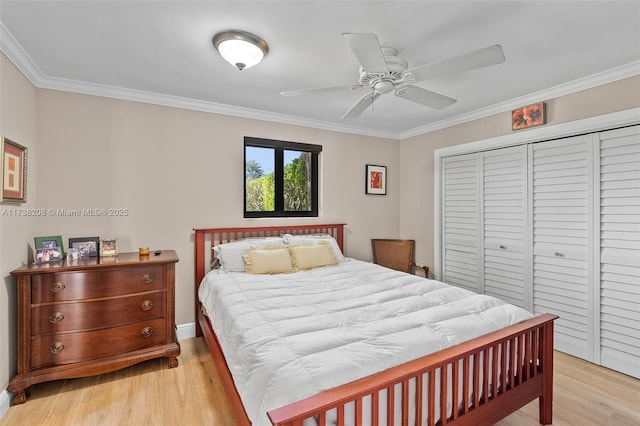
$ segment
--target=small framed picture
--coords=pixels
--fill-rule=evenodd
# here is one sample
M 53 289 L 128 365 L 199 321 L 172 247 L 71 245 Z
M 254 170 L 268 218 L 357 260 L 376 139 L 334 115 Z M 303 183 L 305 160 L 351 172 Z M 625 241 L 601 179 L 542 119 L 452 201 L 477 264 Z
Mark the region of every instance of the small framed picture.
M 67 258 L 69 260 L 78 260 L 82 258 L 82 253 L 81 249 L 77 248 L 70 248 L 68 249 Z
M 53 247 L 49 248 L 42 248 L 36 249 L 36 254 L 35 259 L 36 263 L 45 263 L 49 262 L 62 261 L 63 257 L 62 251 L 60 247 Z
M 80 238 L 69 238 L 69 248 L 76 248 L 80 249 L 81 257 L 96 257 L 99 253 L 100 241 L 99 237 L 84 237 Z
M 541 125 L 546 124 L 546 106 L 544 102 L 539 102 L 539 103 L 530 105 L 513 110 L 512 111 L 512 130 L 518 130 Z
M 36 250 L 40 249 L 53 248 L 59 248 L 61 253 L 64 258 L 65 254 L 62 242 L 62 236 L 45 236 L 43 237 L 35 237 L 34 240 Z
M 102 239 L 100 247 L 100 257 L 110 257 L 118 255 L 118 246 L 117 239 Z
M 386 166 L 373 165 L 367 164 L 366 167 L 366 182 L 365 193 L 367 194 L 386 195 Z
M 25 203 L 27 200 L 26 196 L 27 190 L 27 148 L 4 137 L 0 137 L 0 153 L 1 157 L 0 164 L 0 183 L 1 181 L 0 202 L 19 203 Z

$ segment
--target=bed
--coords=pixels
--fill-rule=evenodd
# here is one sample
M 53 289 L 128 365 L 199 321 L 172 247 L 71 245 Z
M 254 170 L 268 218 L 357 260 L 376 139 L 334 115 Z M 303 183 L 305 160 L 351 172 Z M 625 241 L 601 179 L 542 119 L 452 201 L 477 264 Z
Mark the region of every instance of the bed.
M 344 224 L 258 227 L 238 227 L 195 229 L 196 336 L 204 336 L 229 400 L 236 424 L 241 425 L 379 425 L 439 424 L 472 425 L 492 424 L 538 398 L 540 424 L 552 423 L 553 355 L 553 315 L 524 316 L 518 308 L 435 281 L 394 271 L 352 259 L 340 258 L 344 244 Z M 291 284 L 294 279 L 308 284 L 317 306 L 339 306 L 340 300 L 323 299 L 345 290 L 350 293 L 336 296 L 348 305 L 353 292 L 372 291 L 363 297 L 378 300 L 383 297 L 387 306 L 394 306 L 398 294 L 419 304 L 426 300 L 435 300 L 434 305 L 458 308 L 459 300 L 468 300 L 471 307 L 460 308 L 465 316 L 477 306 L 489 304 L 475 319 L 458 328 L 462 334 L 485 323 L 495 329 L 502 319 L 494 319 L 494 311 L 503 310 L 512 323 L 473 338 L 451 334 L 444 324 L 460 324 L 460 320 L 454 319 L 434 325 L 428 320 L 416 317 L 416 313 L 403 314 L 402 329 L 391 336 L 367 335 L 363 328 L 356 328 L 365 338 L 351 341 L 352 336 L 335 334 L 348 330 L 339 319 L 341 327 L 330 331 L 321 329 L 317 335 L 297 331 L 308 314 L 295 297 L 308 285 Z M 234 272 L 232 267 L 210 271 L 220 249 L 234 242 L 288 238 L 286 246 L 297 247 L 296 242 L 311 240 L 319 235 L 319 239 L 331 241 L 322 243 L 334 249 L 339 263 L 289 274 L 263 276 L 258 284 L 251 281 L 258 275 Z M 275 363 L 299 349 L 306 356 L 306 344 L 317 347 L 324 356 L 311 355 L 302 360 L 295 358 L 273 368 L 274 376 L 267 376 L 264 370 L 251 370 L 252 374 L 240 369 L 238 359 L 226 360 L 221 342 L 228 353 L 238 351 L 239 358 L 253 358 L 256 352 L 276 355 Z M 349 346 L 367 348 L 371 341 L 389 343 L 388 350 L 377 347 L 368 354 L 367 362 L 354 361 L 354 372 L 348 369 L 351 353 L 325 352 L 323 333 L 336 340 L 346 339 Z M 258 345 L 230 346 L 228 332 L 242 327 L 250 331 L 240 339 L 265 339 Z M 248 315 L 258 304 L 271 307 L 266 317 L 275 317 L 280 322 L 264 325 L 262 313 Z M 434 351 L 420 352 L 436 333 L 452 345 L 430 342 L 444 347 Z M 363 271 L 368 279 L 347 290 L 352 271 Z M 230 307 L 205 300 L 207 291 L 232 301 Z M 411 356 L 396 351 L 397 336 L 410 343 Z M 317 283 L 305 279 L 314 275 L 336 287 L 320 291 Z M 397 327 L 398 323 L 375 317 L 370 322 L 383 324 L 384 329 Z M 324 368 L 335 365 L 340 371 L 326 377 Z M 303 396 L 292 400 L 283 385 Z M 233 318 L 230 324 L 211 326 L 228 316 Z M 293 319 L 282 318 L 283 312 L 293 312 Z M 294 337 L 280 338 L 282 332 L 292 332 Z M 263 350 L 247 352 L 246 347 L 268 348 Z M 381 287 L 384 295 L 375 292 L 382 285 L 392 285 L 389 289 Z M 318 376 L 306 376 L 308 370 L 319 371 Z M 341 317 L 340 310 L 334 313 L 323 318 Z M 381 354 L 390 352 L 388 365 Z M 346 362 L 328 362 L 346 357 Z M 215 290 L 207 290 L 210 279 Z M 258 402 L 246 394 L 257 394 Z M 277 310 L 274 300 L 284 308 Z M 263 382 L 266 390 L 255 385 Z M 259 369 L 267 362 L 259 360 Z

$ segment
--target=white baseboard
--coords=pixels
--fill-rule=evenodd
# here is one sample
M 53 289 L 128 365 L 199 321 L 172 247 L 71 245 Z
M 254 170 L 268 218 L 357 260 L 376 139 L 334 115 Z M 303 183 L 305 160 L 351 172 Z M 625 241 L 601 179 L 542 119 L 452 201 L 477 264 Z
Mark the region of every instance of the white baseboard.
M 0 394 L 0 420 L 4 416 L 9 409 L 10 405 L 13 395 L 5 390 L 3 390 Z
M 195 322 L 193 323 L 189 323 L 185 324 L 177 325 L 177 330 L 176 335 L 177 333 L 177 338 L 179 341 L 181 340 L 195 337 Z

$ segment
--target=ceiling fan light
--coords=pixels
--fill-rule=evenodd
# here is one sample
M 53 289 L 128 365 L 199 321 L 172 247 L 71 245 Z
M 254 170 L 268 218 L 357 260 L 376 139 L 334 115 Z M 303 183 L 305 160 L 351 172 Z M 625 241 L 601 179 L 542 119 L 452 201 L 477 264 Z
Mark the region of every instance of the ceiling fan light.
M 268 52 L 268 46 L 266 42 L 260 38 L 250 33 L 236 30 L 230 30 L 221 32 L 215 35 L 212 41 L 214 46 L 225 60 L 240 70 L 252 67 L 260 62 Z

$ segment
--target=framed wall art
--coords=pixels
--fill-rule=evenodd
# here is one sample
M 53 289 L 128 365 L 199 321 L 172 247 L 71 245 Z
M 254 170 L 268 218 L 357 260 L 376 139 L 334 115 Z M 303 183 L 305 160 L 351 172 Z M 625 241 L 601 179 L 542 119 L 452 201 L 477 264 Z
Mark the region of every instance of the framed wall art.
M 1 185 L 0 202 L 15 203 L 24 203 L 28 200 L 26 199 L 27 187 L 27 148 L 5 137 L 0 137 L 0 143 L 1 147 L 0 151 L 2 156 L 0 167 L 1 171 L 0 176 Z
M 365 193 L 367 194 L 386 195 L 386 181 L 387 177 L 386 166 L 383 166 L 367 164 L 366 167 L 366 182 Z
M 81 257 L 95 257 L 99 255 L 100 241 L 99 237 L 83 237 L 79 238 L 69 238 L 69 249 L 76 248 L 80 250 Z
M 529 105 L 512 111 L 512 130 L 518 130 L 541 125 L 546 124 L 546 106 L 544 102 L 540 102 L 535 104 Z

